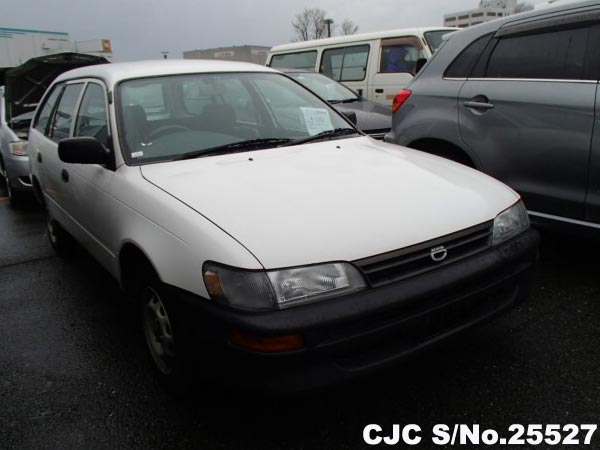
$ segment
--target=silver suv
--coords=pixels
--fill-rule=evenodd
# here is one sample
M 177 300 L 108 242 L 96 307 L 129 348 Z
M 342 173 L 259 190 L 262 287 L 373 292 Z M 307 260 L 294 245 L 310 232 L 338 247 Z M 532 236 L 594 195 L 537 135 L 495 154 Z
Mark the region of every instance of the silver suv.
M 442 47 L 408 87 L 397 95 L 393 107 L 392 131 L 385 137 L 386 141 L 446 157 L 481 170 L 507 183 L 522 195 L 532 217 L 537 222 L 582 226 L 591 229 L 600 227 L 600 128 L 598 123 L 600 60 L 600 1 L 583 1 L 551 8 L 546 8 L 493 21 L 452 34 Z

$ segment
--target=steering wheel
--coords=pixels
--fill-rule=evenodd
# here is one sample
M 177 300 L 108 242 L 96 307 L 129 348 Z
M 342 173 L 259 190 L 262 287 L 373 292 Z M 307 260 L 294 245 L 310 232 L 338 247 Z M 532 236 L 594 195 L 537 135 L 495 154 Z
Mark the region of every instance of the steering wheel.
M 153 130 L 145 137 L 144 141 L 150 141 L 160 136 L 180 131 L 191 131 L 191 129 L 181 125 L 176 125 L 170 124 L 172 125 L 167 125 L 161 126 Z

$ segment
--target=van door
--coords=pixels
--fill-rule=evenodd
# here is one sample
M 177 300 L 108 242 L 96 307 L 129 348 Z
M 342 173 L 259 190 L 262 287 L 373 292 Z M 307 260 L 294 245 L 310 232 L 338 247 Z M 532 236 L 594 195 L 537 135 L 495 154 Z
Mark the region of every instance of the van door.
M 323 50 L 319 70 L 320 72 L 333 79 L 342 83 L 362 96 L 366 97 L 368 93 L 368 64 L 371 52 L 371 43 L 363 43 L 365 44 L 354 45 L 343 47 L 330 48 Z
M 415 36 L 382 39 L 379 43 L 372 61 L 374 69 L 374 73 L 371 80 L 368 99 L 384 105 L 391 106 L 394 97 L 398 92 L 409 84 L 416 72 L 417 63 L 419 59 L 426 59 L 428 55 L 427 51 L 420 39 Z
M 537 213 L 583 220 L 587 186 L 590 143 L 594 119 L 594 105 L 597 83 L 592 78 L 585 54 L 590 36 L 589 26 L 574 27 L 573 22 L 562 28 L 560 20 L 555 25 L 525 29 L 521 26 L 513 32 L 501 29 L 490 42 L 459 94 L 458 107 L 461 138 L 477 157 L 482 169 L 517 190 L 523 197 L 528 210 Z

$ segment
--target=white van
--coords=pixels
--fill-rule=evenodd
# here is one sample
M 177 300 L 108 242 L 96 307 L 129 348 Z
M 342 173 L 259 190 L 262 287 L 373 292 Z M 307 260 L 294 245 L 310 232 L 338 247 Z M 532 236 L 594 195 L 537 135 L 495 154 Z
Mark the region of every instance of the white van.
M 298 68 L 315 70 L 343 83 L 368 100 L 390 106 L 395 95 L 411 81 L 418 68 L 425 62 L 442 43 L 442 37 L 457 28 L 429 27 L 423 28 L 401 29 L 314 40 L 281 45 L 272 48 L 267 59 L 267 66 L 275 68 Z

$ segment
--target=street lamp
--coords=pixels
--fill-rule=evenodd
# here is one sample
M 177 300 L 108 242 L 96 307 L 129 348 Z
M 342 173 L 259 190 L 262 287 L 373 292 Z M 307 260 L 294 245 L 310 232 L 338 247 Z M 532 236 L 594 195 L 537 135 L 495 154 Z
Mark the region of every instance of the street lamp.
M 169 52 L 167 51 L 161 51 L 162 56 L 163 54 L 163 59 L 167 59 L 168 57 Z

